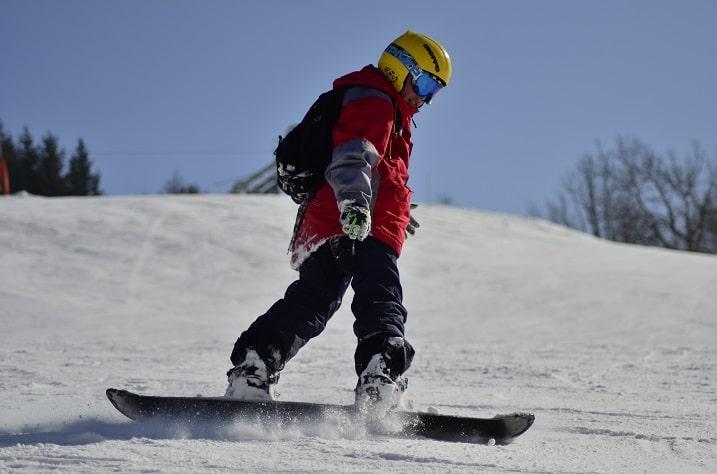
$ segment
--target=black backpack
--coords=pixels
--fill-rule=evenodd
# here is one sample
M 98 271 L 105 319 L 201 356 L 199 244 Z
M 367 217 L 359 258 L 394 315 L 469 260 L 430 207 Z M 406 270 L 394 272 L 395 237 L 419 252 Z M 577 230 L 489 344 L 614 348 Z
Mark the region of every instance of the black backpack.
M 279 136 L 279 142 L 274 153 L 276 159 L 277 179 L 278 186 L 298 204 L 300 204 L 310 198 L 324 180 L 324 172 L 331 160 L 333 146 L 332 131 L 340 116 L 345 89 L 334 89 L 321 94 L 309 109 L 301 122 L 288 133 L 285 137 Z

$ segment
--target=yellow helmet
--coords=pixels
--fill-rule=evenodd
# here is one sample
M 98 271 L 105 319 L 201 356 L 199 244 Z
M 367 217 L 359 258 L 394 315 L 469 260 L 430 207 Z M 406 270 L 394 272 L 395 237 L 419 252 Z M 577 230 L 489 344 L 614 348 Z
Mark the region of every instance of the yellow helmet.
M 447 86 L 452 74 L 452 68 L 450 56 L 443 46 L 430 37 L 408 30 L 389 45 L 379 59 L 378 68 L 392 83 L 397 92 L 403 88 L 404 82 L 409 73 L 412 75 L 414 87 L 421 87 L 421 91 L 417 90 L 419 95 L 428 97 L 426 102 L 430 102 L 430 98 L 442 87 Z M 437 86 L 432 88 L 429 84 L 429 78 L 436 82 Z M 428 77 L 421 78 L 424 73 L 428 73 Z

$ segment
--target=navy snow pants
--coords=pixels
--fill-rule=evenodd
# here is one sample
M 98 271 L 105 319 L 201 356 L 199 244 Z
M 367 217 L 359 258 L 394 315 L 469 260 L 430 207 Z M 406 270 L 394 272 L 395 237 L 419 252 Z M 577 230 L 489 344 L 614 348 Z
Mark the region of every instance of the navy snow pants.
M 403 296 L 397 265 L 397 256 L 393 249 L 372 236 L 361 242 L 351 240 L 347 237 L 335 237 L 328 241 L 308 257 L 299 269 L 300 277 L 287 288 L 284 298 L 279 300 L 264 314 L 259 317 L 236 341 L 231 357 L 233 365 L 241 363 L 247 348 L 253 348 L 265 362 L 270 371 L 278 373 L 293 356 L 311 339 L 319 335 L 325 328 L 328 321 L 339 308 L 350 283 L 355 293 L 351 308 L 355 318 L 353 328 L 358 340 L 355 356 L 355 370 L 359 375 L 368 363 L 372 355 L 383 351 L 386 339 L 397 336 L 403 338 L 407 312 L 402 303 Z M 414 353 L 412 346 L 404 339 L 404 346 L 399 354 L 393 354 L 390 360 L 392 374 L 401 374 L 410 366 Z

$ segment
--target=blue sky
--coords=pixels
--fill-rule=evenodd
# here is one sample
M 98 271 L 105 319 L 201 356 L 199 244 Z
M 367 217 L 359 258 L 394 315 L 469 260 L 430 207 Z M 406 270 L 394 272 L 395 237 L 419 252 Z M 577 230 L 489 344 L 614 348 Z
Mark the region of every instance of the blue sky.
M 209 192 L 226 192 L 232 182 L 271 162 L 275 138 L 289 124 L 299 120 L 310 103 L 340 75 L 376 62 L 385 45 L 409 28 L 434 36 L 447 47 L 454 61 L 452 84 L 417 115 L 410 183 L 418 202 L 432 202 L 445 195 L 458 205 L 523 215 L 531 202 L 541 203 L 554 195 L 564 175 L 584 153 L 594 151 L 598 141 L 608 145 L 620 134 L 639 137 L 659 151 L 687 152 L 692 139 L 700 142 L 714 158 L 717 152 L 717 1 L 422 1 L 400 2 L 360 1 L 183 1 L 0 0 L 0 116 L 6 131 L 17 137 L 26 124 L 37 138 L 51 130 L 69 152 L 82 136 L 102 177 L 102 188 L 109 194 L 157 193 L 175 172 Z

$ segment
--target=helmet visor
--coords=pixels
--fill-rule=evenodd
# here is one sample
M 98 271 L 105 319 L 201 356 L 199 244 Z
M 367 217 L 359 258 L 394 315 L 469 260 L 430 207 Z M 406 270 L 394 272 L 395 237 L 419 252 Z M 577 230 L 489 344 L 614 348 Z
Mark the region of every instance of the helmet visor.
M 393 43 L 386 48 L 386 52 L 398 59 L 407 69 L 412 79 L 412 83 L 415 93 L 427 103 L 430 103 L 433 97 L 444 85 L 442 81 L 432 74 L 422 70 L 413 57 L 402 48 Z

